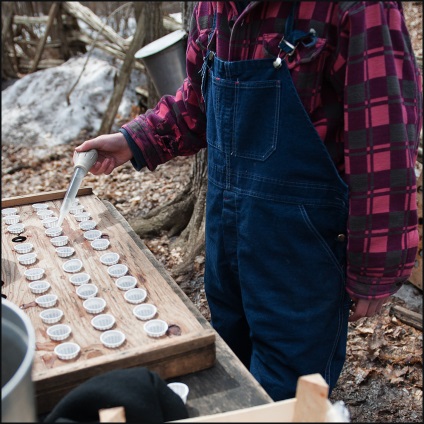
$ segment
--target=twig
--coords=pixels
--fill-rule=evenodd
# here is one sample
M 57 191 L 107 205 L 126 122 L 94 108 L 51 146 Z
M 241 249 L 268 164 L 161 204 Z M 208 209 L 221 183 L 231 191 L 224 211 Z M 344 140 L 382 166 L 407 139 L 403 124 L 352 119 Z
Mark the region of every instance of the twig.
M 103 25 L 99 31 L 91 44 L 91 48 L 88 53 L 87 57 L 80 74 L 78 78 L 68 93 L 67 92 L 66 98 L 68 106 L 70 105 L 70 96 L 79 82 L 85 69 L 93 51 L 95 47 L 95 45 L 99 37 L 106 25 L 110 18 L 116 13 L 124 8 L 128 7 L 133 5 L 133 2 L 129 2 L 120 6 L 116 9 L 110 14 L 107 17 Z

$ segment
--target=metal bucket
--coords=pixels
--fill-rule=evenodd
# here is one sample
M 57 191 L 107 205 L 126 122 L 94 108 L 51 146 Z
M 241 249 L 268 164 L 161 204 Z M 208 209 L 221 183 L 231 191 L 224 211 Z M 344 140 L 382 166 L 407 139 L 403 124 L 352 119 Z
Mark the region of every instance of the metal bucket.
M 2 298 L 1 365 L 2 397 L 1 414 L 2 422 L 37 422 L 36 408 L 35 403 L 34 388 L 31 376 L 33 361 L 35 350 L 35 332 L 29 317 L 13 303 Z
M 174 95 L 185 79 L 186 73 L 186 47 L 187 33 L 183 30 L 177 30 L 148 44 L 135 53 L 135 58 L 142 60 L 148 72 L 159 95 L 162 96 L 166 94 Z

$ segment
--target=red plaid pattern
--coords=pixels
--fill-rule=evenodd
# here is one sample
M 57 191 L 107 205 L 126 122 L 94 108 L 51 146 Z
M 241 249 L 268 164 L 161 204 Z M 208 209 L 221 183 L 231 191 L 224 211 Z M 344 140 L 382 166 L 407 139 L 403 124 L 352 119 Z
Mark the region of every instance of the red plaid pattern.
M 317 131 L 349 188 L 350 198 L 350 211 L 348 223 L 348 249 L 347 290 L 356 297 L 377 298 L 393 294 L 410 275 L 414 264 L 418 242 L 415 164 L 422 122 L 422 83 L 409 38 L 400 2 L 386 1 L 382 2 L 300 2 L 295 18 L 295 28 L 304 31 L 314 28 L 318 37 L 316 45 L 310 49 L 299 47 L 287 62 L 299 96 Z M 187 78 L 175 96 L 164 96 L 156 107 L 123 126 L 140 149 L 150 170 L 176 156 L 193 154 L 206 146 L 204 105 L 200 90 L 201 80 L 200 72 L 216 12 L 216 28 L 209 46 L 221 59 L 232 61 L 276 57 L 279 53 L 278 45 L 284 33 L 285 23 L 292 5 L 292 1 L 268 2 L 250 2 L 240 15 L 234 2 L 199 2 L 193 16 L 187 50 Z

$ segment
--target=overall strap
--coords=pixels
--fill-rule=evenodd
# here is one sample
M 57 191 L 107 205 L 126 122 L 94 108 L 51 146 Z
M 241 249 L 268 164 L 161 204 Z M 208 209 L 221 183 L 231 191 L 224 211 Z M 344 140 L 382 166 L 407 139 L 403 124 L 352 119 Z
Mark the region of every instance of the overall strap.
M 284 35 L 279 44 L 280 51 L 283 51 L 290 56 L 292 55 L 300 43 L 306 47 L 311 47 L 315 45 L 317 40 L 316 31 L 312 28 L 307 32 L 302 31 L 294 28 L 294 22 L 297 11 L 299 5 L 296 0 L 292 5 L 289 15 L 286 21 L 285 30 Z

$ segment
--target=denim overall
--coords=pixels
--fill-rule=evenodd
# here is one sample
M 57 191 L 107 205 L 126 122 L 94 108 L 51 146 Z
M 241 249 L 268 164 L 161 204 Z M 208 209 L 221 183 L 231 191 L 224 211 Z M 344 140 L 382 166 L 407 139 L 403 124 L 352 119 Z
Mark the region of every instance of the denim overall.
M 208 51 L 204 62 L 202 87 L 207 116 L 208 164 L 208 184 L 206 214 L 206 247 L 205 290 L 210 308 L 212 325 L 275 401 L 294 397 L 298 377 L 320 372 L 332 390 L 340 374 L 345 356 L 350 298 L 345 290 L 346 230 L 348 207 L 348 191 L 299 98 L 284 59 L 277 70 L 273 65 L 273 59 L 250 60 L 233 62 L 223 61 Z

